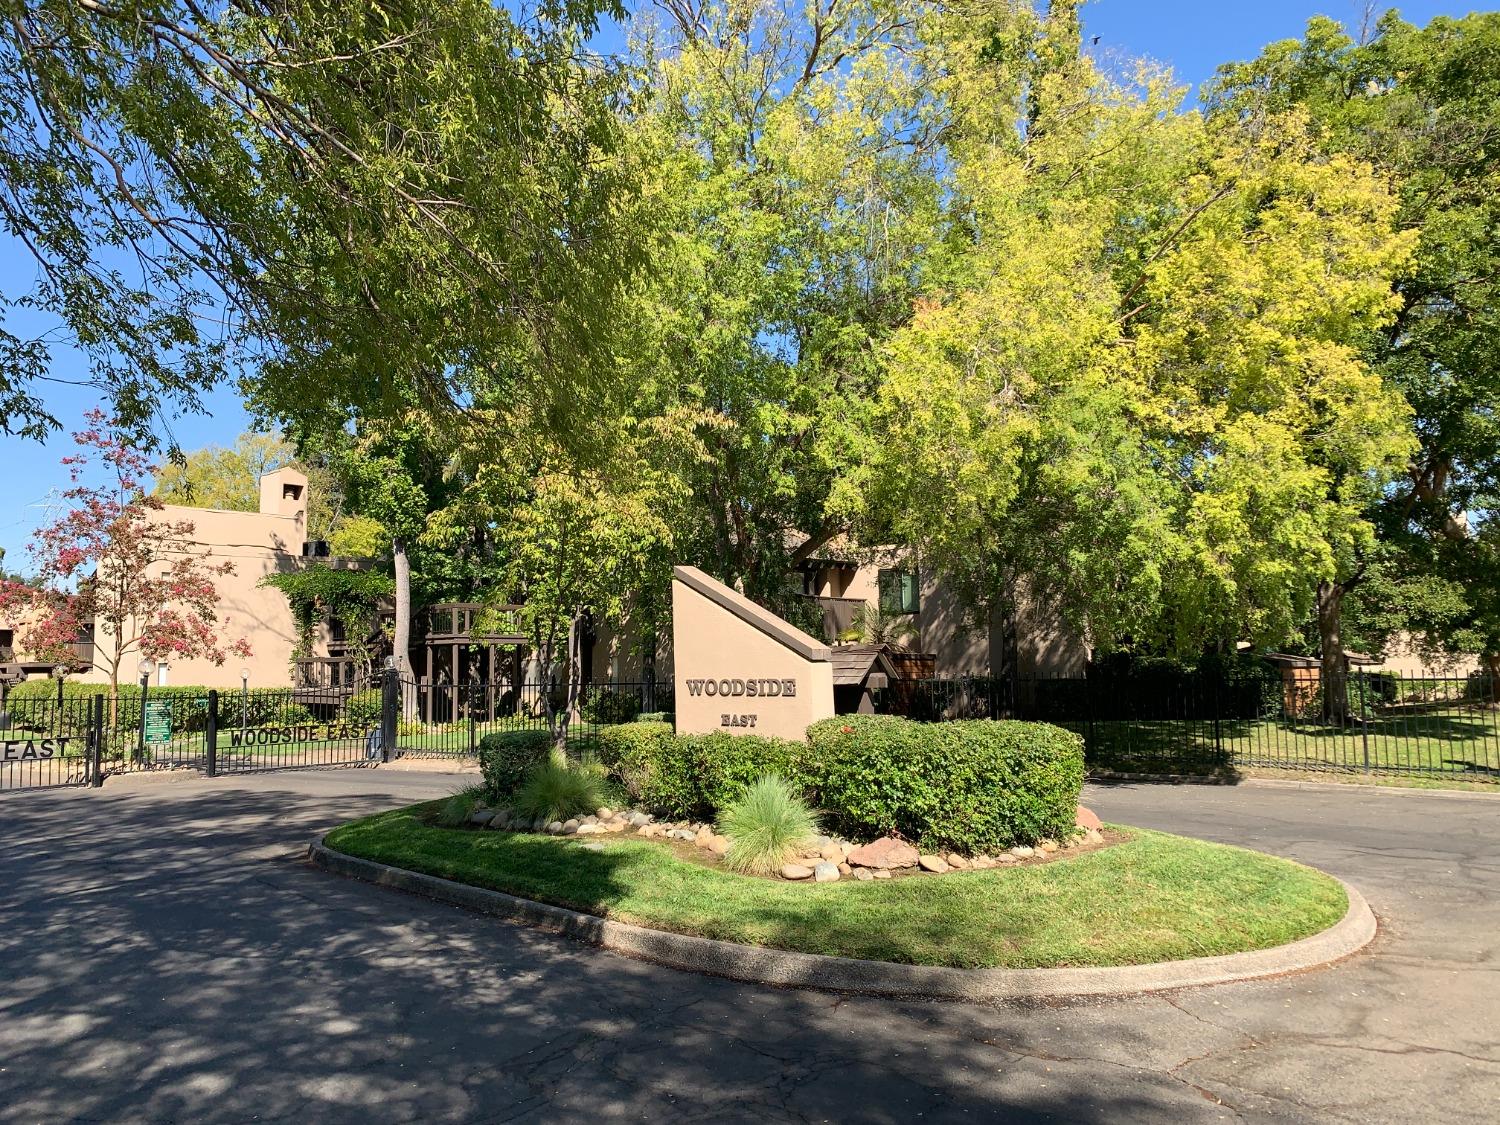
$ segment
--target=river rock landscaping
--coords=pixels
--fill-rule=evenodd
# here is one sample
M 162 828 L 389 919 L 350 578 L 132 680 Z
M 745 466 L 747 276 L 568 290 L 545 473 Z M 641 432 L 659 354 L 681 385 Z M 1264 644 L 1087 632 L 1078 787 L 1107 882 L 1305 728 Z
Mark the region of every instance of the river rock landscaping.
M 813 845 L 781 867 L 777 878 L 793 882 L 834 882 L 849 876 L 861 881 L 913 874 L 943 874 L 955 871 L 982 870 L 1046 861 L 1078 849 L 1098 847 L 1107 842 L 1096 817 L 1089 809 L 1078 807 L 1075 831 L 1061 840 L 1040 840 L 1038 847 L 1018 846 L 994 855 L 982 854 L 967 856 L 954 852 L 923 854 L 911 844 L 890 836 L 861 844 L 827 835 L 816 836 Z M 686 820 L 658 821 L 651 813 L 635 809 L 601 806 L 593 813 L 563 821 L 519 817 L 510 809 L 479 806 L 468 817 L 469 828 L 581 837 L 631 834 L 636 838 L 689 844 L 703 851 L 707 859 L 720 859 L 729 849 L 731 842 L 710 823 Z

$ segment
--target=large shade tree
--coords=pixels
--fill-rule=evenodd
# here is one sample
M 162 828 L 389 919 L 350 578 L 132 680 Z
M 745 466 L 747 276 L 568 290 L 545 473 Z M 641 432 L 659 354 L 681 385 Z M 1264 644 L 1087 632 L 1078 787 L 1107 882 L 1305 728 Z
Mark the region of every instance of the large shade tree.
M 579 45 L 609 3 L 569 2 L 501 7 L 482 0 L 125 0 L 110 4 L 7 0 L 0 11 L 0 221 L 38 267 L 36 287 L 0 298 L 0 426 L 38 435 L 57 424 L 36 387 L 52 367 L 59 338 L 83 350 L 88 379 L 113 401 L 116 420 L 146 440 L 157 415 L 198 406 L 202 392 L 244 363 L 263 410 L 274 420 L 301 418 L 315 405 L 339 425 L 353 412 L 382 415 L 417 398 L 426 409 L 461 409 L 486 392 L 525 396 L 563 409 L 573 387 L 601 374 L 588 361 L 594 328 L 642 247 L 619 220 L 629 200 L 628 176 L 614 154 L 616 77 L 584 57 Z
M 887 344 L 870 457 L 852 478 L 872 517 L 920 548 L 926 561 L 957 581 L 980 616 L 1028 594 L 1052 604 L 1098 650 L 1135 646 L 1186 653 L 1241 639 L 1273 644 L 1298 627 L 1320 582 L 1337 581 L 1375 535 L 1365 510 L 1412 450 L 1407 407 L 1397 392 L 1362 360 L 1358 344 L 1395 314 L 1390 282 L 1409 258 L 1414 238 L 1393 229 L 1397 200 L 1365 163 L 1318 150 L 1301 115 L 1291 111 L 1255 128 L 1182 110 L 1167 77 L 1144 70 L 1127 83 L 1107 80 L 1080 51 L 1075 6 L 1055 2 L 1045 16 L 1008 4 L 960 4 L 941 18 L 944 70 L 934 78 L 952 111 L 946 146 L 955 171 L 953 220 L 969 243 L 923 296 L 914 320 Z
M 1294 109 L 1307 113 L 1320 147 L 1369 161 L 1393 181 L 1399 202 L 1398 223 L 1418 236 L 1416 254 L 1397 282 L 1396 316 L 1364 341 L 1367 359 L 1411 404 L 1419 441 L 1401 479 L 1387 491 L 1377 514 L 1385 544 L 1344 586 L 1355 598 L 1359 629 L 1376 644 L 1395 632 L 1417 632 L 1435 649 L 1480 651 L 1491 675 L 1500 678 L 1500 581 L 1495 577 L 1494 515 L 1500 504 L 1500 188 L 1500 13 L 1477 13 L 1458 19 L 1440 17 L 1420 29 L 1389 13 L 1362 42 L 1325 17 L 1309 21 L 1305 37 L 1272 44 L 1254 61 L 1223 67 L 1211 99 L 1217 113 L 1256 126 Z

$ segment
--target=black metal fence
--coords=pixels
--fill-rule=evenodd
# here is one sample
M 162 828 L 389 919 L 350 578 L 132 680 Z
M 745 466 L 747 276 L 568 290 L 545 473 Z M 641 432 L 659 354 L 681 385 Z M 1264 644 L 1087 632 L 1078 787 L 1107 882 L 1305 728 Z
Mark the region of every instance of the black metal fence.
M 558 680 L 523 682 L 459 683 L 400 680 L 393 746 L 398 755 L 413 757 L 475 756 L 485 735 L 506 731 L 555 729 L 566 714 L 569 742 L 583 742 L 595 735 L 600 727 L 635 720 L 644 716 L 671 714 L 673 703 L 672 687 L 652 681 L 612 681 L 581 686 L 574 707 L 568 709 L 566 684 Z
M 100 758 L 104 717 L 98 704 L 103 700 L 75 697 L 60 699 L 11 699 L 0 713 L 0 791 L 90 785 L 101 780 Z
M 1330 700 L 1316 669 L 1267 667 L 1228 674 L 1098 675 L 1064 678 L 947 678 L 897 682 L 880 695 L 879 710 L 930 721 L 976 718 L 1009 718 L 1052 722 L 1083 735 L 1089 767 L 1100 772 L 1197 774 L 1253 768 L 1441 777 L 1500 782 L 1500 713 L 1495 682 L 1487 676 L 1403 677 L 1391 673 L 1351 670 L 1341 693 Z

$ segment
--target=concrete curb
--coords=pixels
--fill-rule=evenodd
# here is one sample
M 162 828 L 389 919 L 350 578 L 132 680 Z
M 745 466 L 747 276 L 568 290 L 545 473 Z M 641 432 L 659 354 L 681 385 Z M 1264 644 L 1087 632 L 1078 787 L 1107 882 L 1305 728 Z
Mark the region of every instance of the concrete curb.
M 328 848 L 319 840 L 308 846 L 309 861 L 330 872 L 419 895 L 511 921 L 541 927 L 616 952 L 672 967 L 753 983 L 898 997 L 986 1002 L 1004 1000 L 1118 996 L 1255 979 L 1322 967 L 1359 951 L 1376 936 L 1376 918 L 1358 890 L 1344 883 L 1349 905 L 1344 917 L 1329 929 L 1301 940 L 1266 950 L 1136 966 L 1091 968 L 967 969 L 911 965 L 782 951 L 648 929 L 354 857 Z

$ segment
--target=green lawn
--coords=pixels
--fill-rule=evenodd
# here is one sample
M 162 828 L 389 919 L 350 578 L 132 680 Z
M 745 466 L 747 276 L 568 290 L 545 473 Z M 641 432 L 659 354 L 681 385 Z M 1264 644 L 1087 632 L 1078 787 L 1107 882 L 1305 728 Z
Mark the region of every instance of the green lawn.
M 910 963 L 972 967 L 1106 966 L 1205 956 L 1269 947 L 1312 934 L 1338 921 L 1348 905 L 1341 886 L 1320 872 L 1267 855 L 1138 829 L 1126 829 L 1124 843 L 1041 865 L 873 881 L 813 885 L 737 876 L 662 843 L 600 836 L 603 851 L 585 850 L 577 838 L 438 828 L 426 821 L 435 805 L 428 803 L 345 824 L 327 837 L 327 845 L 345 853 L 654 928 L 788 950 Z
M 1471 780 L 1500 779 L 1500 714 L 1485 708 L 1454 707 L 1424 712 L 1376 715 L 1367 724 L 1343 728 L 1290 720 L 1222 721 L 1216 734 L 1212 721 L 1100 721 L 1087 726 L 1079 723 L 1060 724 L 1087 735 L 1090 764 L 1120 769 L 1250 767 L 1363 772 L 1367 762 L 1371 771 L 1455 776 Z

